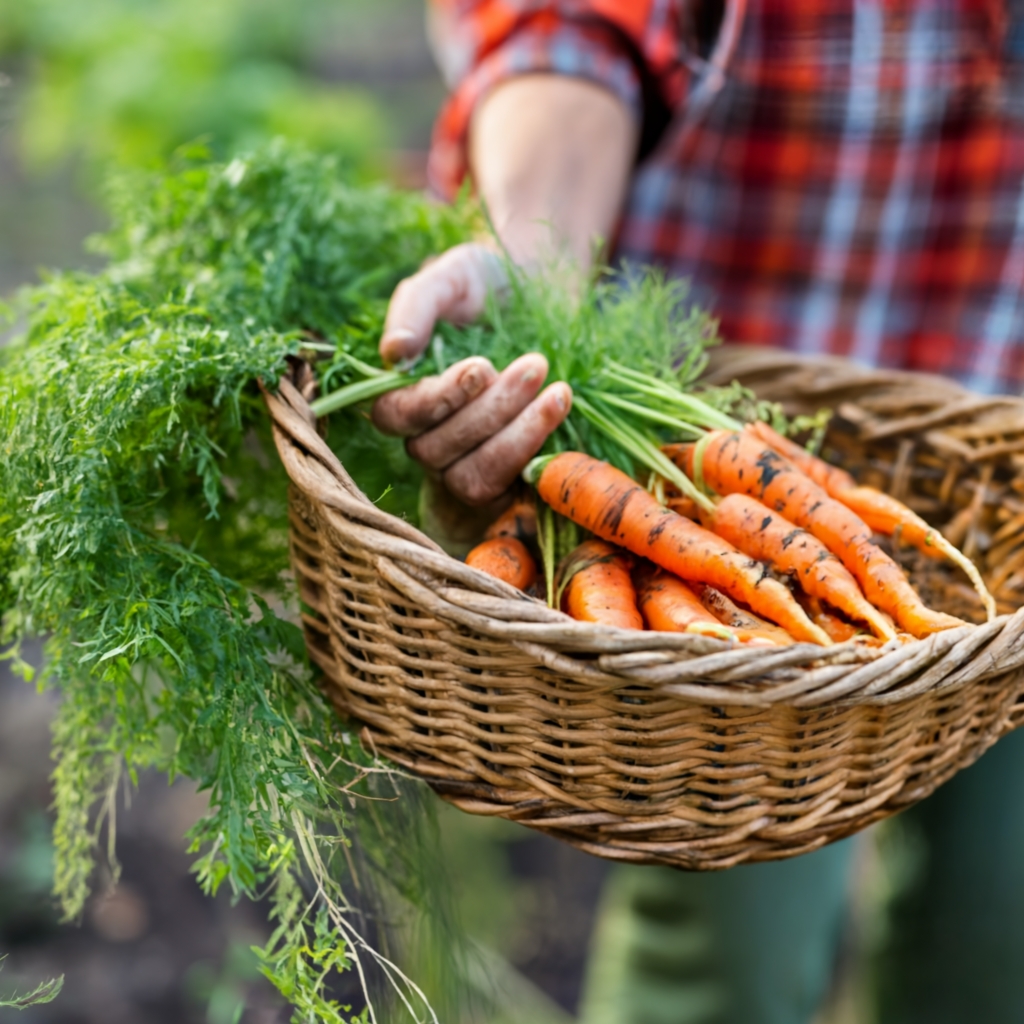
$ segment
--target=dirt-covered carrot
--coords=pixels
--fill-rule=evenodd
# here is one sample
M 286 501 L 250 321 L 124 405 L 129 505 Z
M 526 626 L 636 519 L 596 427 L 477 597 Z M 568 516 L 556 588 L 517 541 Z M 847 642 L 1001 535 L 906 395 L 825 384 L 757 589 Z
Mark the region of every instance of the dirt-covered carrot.
M 748 555 L 769 564 L 778 571 L 793 576 L 807 594 L 827 602 L 853 619 L 866 623 L 875 635 L 886 640 L 895 639 L 896 633 L 891 622 L 866 600 L 856 580 L 839 559 L 814 536 L 772 511 L 754 497 L 740 493 L 732 493 L 723 497 L 705 522 L 714 532 Z
M 860 636 L 873 640 L 877 639 L 864 632 L 862 628 L 849 622 L 840 616 L 825 608 L 819 599 L 803 593 L 799 598 L 802 605 L 814 622 L 820 626 L 838 643 Z
M 730 628 L 742 639 L 758 639 L 776 646 L 794 644 L 794 638 L 781 628 L 741 608 L 726 595 L 715 588 L 701 584 L 694 584 L 693 588 L 703 606 L 721 622 Z
M 832 639 L 838 643 L 846 641 L 864 635 L 857 627 L 830 613 L 822 609 L 811 613 L 812 620 L 827 632 Z
M 742 493 L 755 497 L 793 523 L 809 531 L 843 562 L 860 584 L 867 599 L 878 608 L 890 614 L 903 629 L 918 638 L 963 624 L 962 620 L 927 607 L 910 584 L 900 567 L 873 542 L 870 528 L 859 517 L 758 438 L 747 432 L 712 431 L 700 444 L 701 466 L 695 467 L 695 446 L 674 446 L 669 453 L 673 459 L 683 458 L 683 466 L 719 494 Z
M 880 647 L 889 641 L 872 635 L 825 607 L 815 598 L 804 595 L 801 598 L 801 603 L 813 621 L 828 633 L 837 644 L 852 639 L 860 646 Z M 904 632 L 898 632 L 895 637 L 902 643 L 912 642 L 915 638 Z
M 745 428 L 767 444 L 822 487 L 827 493 L 857 514 L 874 532 L 889 536 L 898 534 L 901 541 L 933 557 L 946 559 L 961 568 L 969 578 L 982 601 L 990 620 L 996 616 L 996 606 L 976 566 L 935 528 L 931 526 L 899 500 L 873 487 L 859 486 L 849 473 L 826 462 L 790 440 L 783 437 L 767 424 L 759 422 Z
M 535 502 L 524 498 L 517 500 L 488 527 L 485 533 L 485 538 L 490 539 L 501 537 L 513 537 L 525 543 L 537 537 L 537 514 Z
M 470 551 L 466 558 L 466 564 L 504 581 L 524 591 L 534 583 L 537 574 L 536 563 L 523 543 L 514 537 L 499 537 L 485 540 Z
M 728 640 L 736 640 L 735 634 L 708 612 L 692 589 L 678 577 L 645 560 L 640 563 L 634 573 L 634 580 L 637 590 L 637 604 L 648 629 L 666 632 L 692 632 Z
M 627 629 L 644 629 L 644 623 L 637 605 L 637 596 L 630 573 L 632 559 L 625 552 L 603 541 L 592 539 L 581 544 L 568 557 L 561 573 L 562 601 L 563 609 L 574 619 Z
M 791 440 L 784 437 L 766 423 L 760 421 L 746 425 L 744 429 L 755 436 L 780 454 L 835 498 L 839 492 L 856 487 L 856 481 L 848 472 L 827 462 Z
M 760 620 L 758 628 L 730 628 L 705 607 L 691 586 L 676 576 L 646 561 L 646 569 L 634 573 L 639 606 L 648 630 L 668 632 L 687 632 L 741 643 L 745 645 L 771 647 L 794 643 L 793 639 L 781 628 Z
M 598 536 L 650 560 L 688 581 L 697 581 L 717 587 L 783 627 L 797 639 L 828 646 L 831 642 L 827 635 L 810 620 L 786 587 L 768 575 L 765 565 L 740 553 L 732 545 L 700 526 L 663 507 L 646 490 L 617 468 L 579 452 L 569 452 L 534 460 L 523 474 L 535 484 L 542 499 L 553 509 Z

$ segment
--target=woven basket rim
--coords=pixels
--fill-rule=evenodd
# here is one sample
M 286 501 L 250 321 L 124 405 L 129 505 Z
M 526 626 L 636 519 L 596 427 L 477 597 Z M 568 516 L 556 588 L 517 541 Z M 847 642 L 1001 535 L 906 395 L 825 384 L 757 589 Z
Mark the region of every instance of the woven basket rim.
M 791 706 L 795 708 L 901 703 L 935 690 L 952 691 L 1024 665 L 1024 608 L 981 625 L 966 625 L 919 640 L 869 648 L 850 641 L 826 648 L 804 643 L 773 649 L 743 647 L 709 637 L 625 630 L 580 622 L 450 556 L 415 526 L 378 508 L 359 488 L 318 432 L 309 402 L 315 383 L 298 389 L 292 370 L 273 393 L 261 384 L 279 453 L 293 484 L 322 506 L 340 531 L 373 555 L 379 573 L 393 587 L 435 617 L 493 640 L 507 643 L 580 685 L 600 688 L 636 686 L 684 701 L 710 706 Z M 955 383 L 937 377 L 952 399 L 974 397 L 981 406 L 1022 400 L 977 396 Z M 763 349 L 765 369 L 794 359 L 792 354 Z M 919 382 L 923 376 L 899 371 L 866 371 L 859 372 L 890 381 L 899 376 Z M 816 361 L 848 370 L 854 365 L 832 356 Z

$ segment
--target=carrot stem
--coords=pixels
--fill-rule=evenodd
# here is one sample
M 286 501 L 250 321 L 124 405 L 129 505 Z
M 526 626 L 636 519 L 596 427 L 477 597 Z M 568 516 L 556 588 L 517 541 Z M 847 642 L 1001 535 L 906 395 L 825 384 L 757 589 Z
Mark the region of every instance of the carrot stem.
M 549 607 L 555 608 L 555 590 L 554 586 L 555 568 L 555 546 L 556 540 L 554 524 L 554 513 L 550 506 L 542 502 L 540 506 L 537 522 L 538 529 L 537 536 L 537 542 L 541 552 L 545 582 L 547 602 Z M 542 462 L 538 474 L 552 457 L 546 457 L 532 462 Z
M 347 362 L 350 366 L 358 371 L 367 377 L 378 377 L 394 371 L 386 370 L 382 368 L 373 366 L 348 353 L 341 353 L 340 358 Z
M 641 406 L 608 392 L 595 393 L 603 403 L 611 405 L 650 421 L 670 427 L 682 434 L 690 434 L 694 440 L 704 434 L 702 429 L 680 419 L 647 407 Z
M 609 361 L 606 372 L 610 377 L 626 379 L 632 387 L 653 397 L 660 398 L 688 415 L 694 425 L 721 429 L 734 430 L 741 429 L 742 425 L 734 419 L 714 408 L 699 398 L 670 385 L 656 377 L 633 370 L 615 361 Z
M 708 493 L 709 489 L 706 484 L 705 480 L 703 467 L 704 455 L 712 436 L 710 433 L 705 433 L 694 447 L 693 464 L 693 479 L 696 486 L 702 493 Z
M 697 490 L 692 481 L 647 438 L 617 417 L 610 417 L 597 408 L 582 395 L 576 394 L 574 405 L 584 417 L 632 456 L 640 464 L 658 473 L 677 487 L 685 495 L 706 511 L 713 511 L 714 505 L 708 497 Z
M 407 385 L 411 383 L 408 375 L 397 371 L 381 371 L 379 375 L 349 384 L 311 403 L 311 409 L 315 416 L 319 417 L 379 396 Z

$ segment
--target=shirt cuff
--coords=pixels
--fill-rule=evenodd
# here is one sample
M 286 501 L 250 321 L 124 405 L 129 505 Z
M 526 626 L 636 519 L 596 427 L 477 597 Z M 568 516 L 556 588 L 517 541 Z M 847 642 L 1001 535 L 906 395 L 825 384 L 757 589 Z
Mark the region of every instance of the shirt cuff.
M 578 25 L 559 21 L 556 25 L 528 25 L 518 30 L 488 55 L 460 82 L 443 107 L 435 125 L 428 163 L 428 181 L 432 190 L 445 199 L 454 198 L 468 173 L 467 138 L 471 117 L 478 102 L 492 87 L 512 77 L 532 73 L 551 73 L 585 79 L 607 88 L 631 108 L 639 121 L 643 115 L 640 78 L 632 59 L 617 43 L 612 32 L 598 24 Z

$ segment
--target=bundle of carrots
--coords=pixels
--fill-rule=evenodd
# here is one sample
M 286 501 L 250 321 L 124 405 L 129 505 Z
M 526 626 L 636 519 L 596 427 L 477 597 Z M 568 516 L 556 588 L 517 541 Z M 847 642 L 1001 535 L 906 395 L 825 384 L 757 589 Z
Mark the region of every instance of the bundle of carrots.
M 564 608 L 577 617 L 622 627 L 699 632 L 743 642 L 809 642 L 825 645 L 857 636 L 871 643 L 923 637 L 961 624 L 959 619 L 927 607 L 897 564 L 874 540 L 884 533 L 960 567 L 972 581 L 991 619 L 995 606 L 974 564 L 906 506 L 850 477 L 781 436 L 762 420 L 782 414 L 739 387 L 701 387 L 698 380 L 715 333 L 705 315 L 686 305 L 681 287 L 655 272 L 592 277 L 579 296 L 560 287 L 556 275 L 524 275 L 509 263 L 509 291 L 478 326 L 464 330 L 448 327 L 418 370 L 370 366 L 342 338 L 329 370 L 349 383 L 312 403 L 317 416 L 346 408 L 445 368 L 449 360 L 484 352 L 500 367 L 533 350 L 547 356 L 552 376 L 571 385 L 574 398 L 569 415 L 546 441 L 546 454 L 532 463 L 525 475 L 543 502 L 536 511 L 517 504 L 468 562 Z M 593 536 L 574 551 L 562 543 L 572 532 L 559 527 L 568 520 Z M 650 475 L 652 494 L 631 473 Z
M 906 506 L 876 489 L 858 486 L 852 478 L 759 422 L 736 430 L 712 429 L 692 443 L 664 445 L 661 452 L 673 469 L 651 492 L 615 466 L 573 450 L 533 460 L 524 475 L 548 508 L 592 534 L 563 560 L 548 599 L 578 620 L 623 628 L 696 633 L 733 642 L 762 645 L 808 642 L 825 646 L 856 637 L 867 644 L 922 637 L 963 624 L 961 620 L 926 606 L 895 561 L 875 542 L 874 533 L 893 535 L 933 556 L 946 558 L 967 571 L 991 619 L 995 607 L 974 565 Z M 537 586 L 538 571 L 529 546 L 536 546 L 536 511 L 529 501 L 519 501 L 492 526 L 488 538 L 466 561 L 525 590 Z M 678 493 L 659 501 L 674 483 Z

